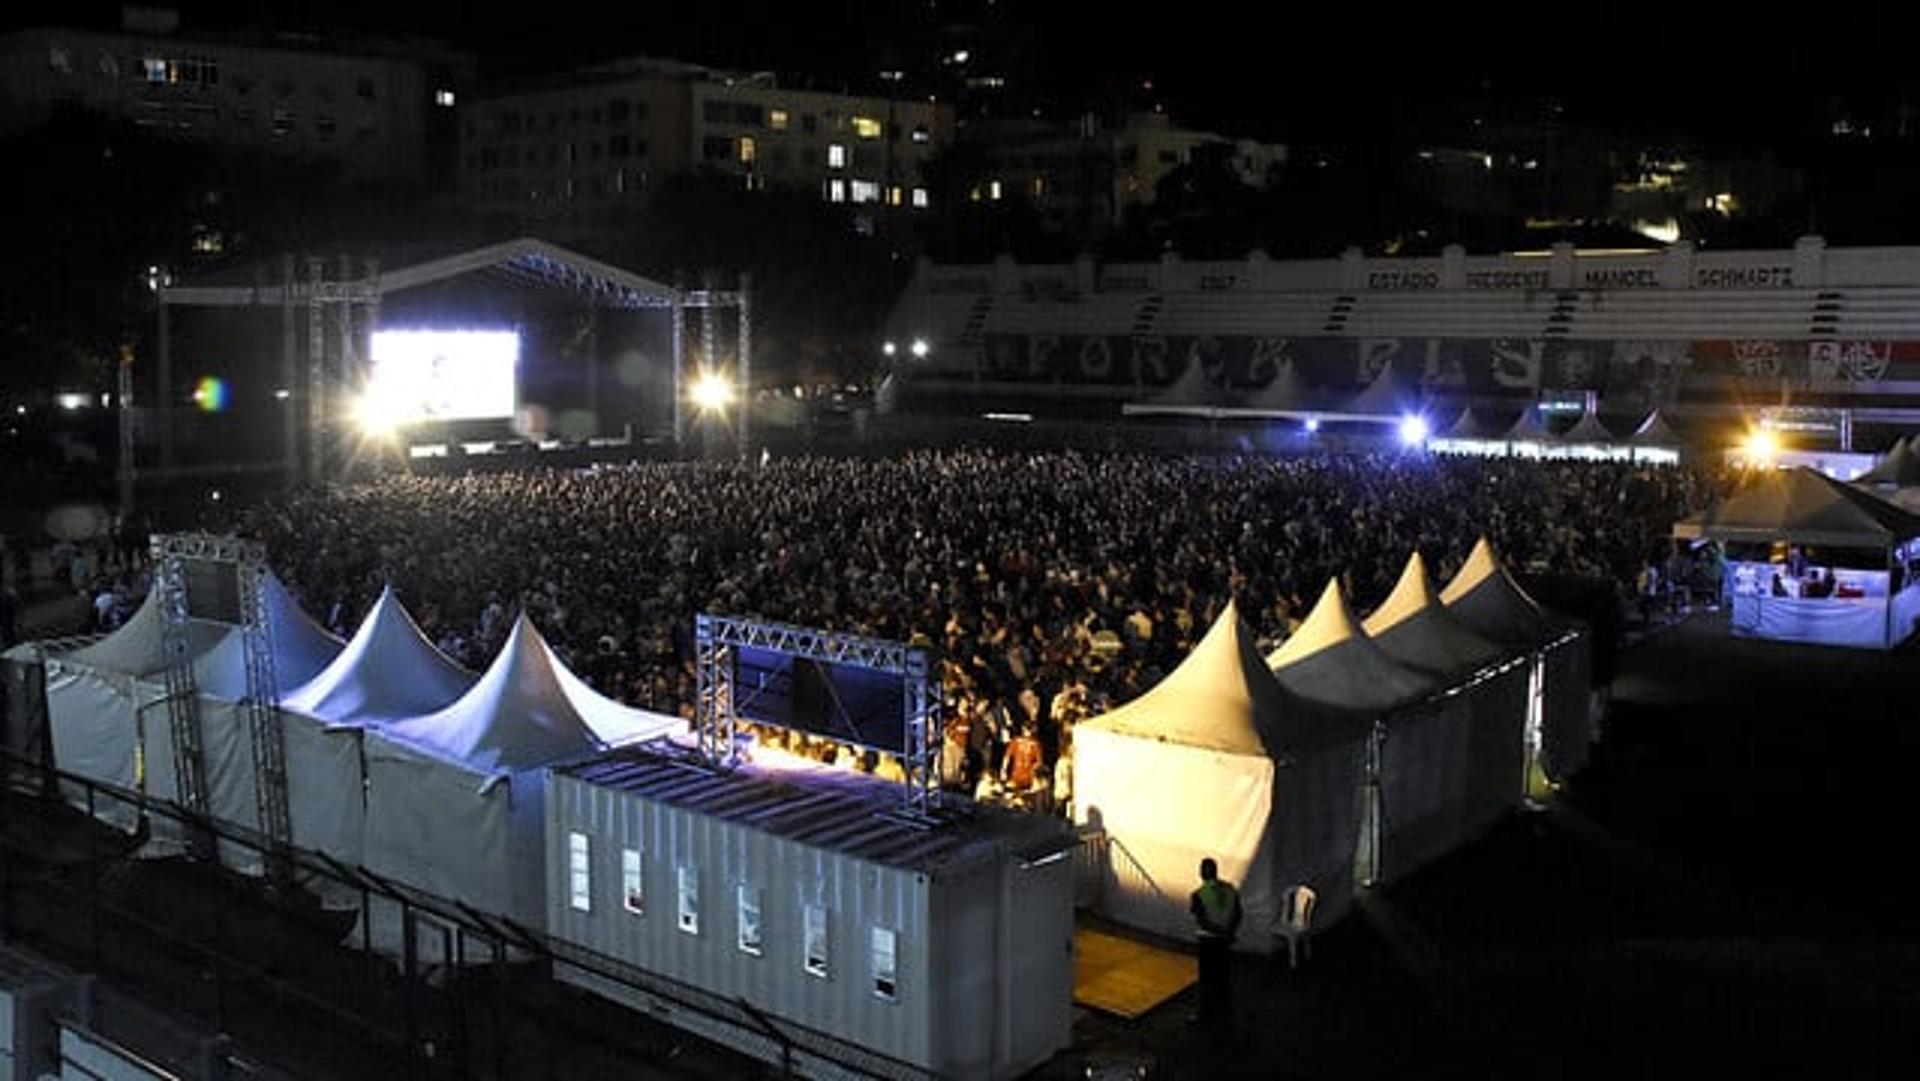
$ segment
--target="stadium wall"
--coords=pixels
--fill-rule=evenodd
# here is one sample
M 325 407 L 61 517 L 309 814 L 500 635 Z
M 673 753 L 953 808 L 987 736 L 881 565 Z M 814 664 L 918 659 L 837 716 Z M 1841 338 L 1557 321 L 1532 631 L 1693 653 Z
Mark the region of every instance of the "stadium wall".
M 1384 376 L 1419 399 L 1451 406 L 1522 406 L 1548 391 L 1593 391 L 1610 412 L 1660 409 L 1668 415 L 1714 415 L 1785 403 L 1851 408 L 1868 420 L 1920 421 L 1920 248 L 1831 248 L 1810 236 L 1788 250 L 1705 252 L 1683 243 L 1659 252 L 1582 251 L 1563 244 L 1546 251 L 1471 257 L 1455 247 L 1433 258 L 1367 258 L 1354 249 L 1333 260 L 1274 261 L 1258 253 L 1236 262 L 1188 262 L 1170 255 L 1155 263 L 980 264 L 938 266 L 923 260 L 885 329 L 903 408 L 911 411 L 1054 405 L 1069 414 L 1117 413 L 1119 405 L 1199 392 L 1207 405 L 1258 405 L 1285 377 L 1290 389 L 1331 408 Z

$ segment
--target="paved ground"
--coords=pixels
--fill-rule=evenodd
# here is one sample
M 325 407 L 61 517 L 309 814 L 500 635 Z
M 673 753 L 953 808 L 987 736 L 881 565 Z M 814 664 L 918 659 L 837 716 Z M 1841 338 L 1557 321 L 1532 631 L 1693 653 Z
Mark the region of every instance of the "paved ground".
M 1592 765 L 1543 813 L 1514 816 L 1482 841 L 1368 898 L 1357 915 L 1324 933 L 1301 971 L 1249 961 L 1236 974 L 1241 1023 L 1230 1038 L 1188 1028 L 1191 994 L 1132 1024 L 1083 1012 L 1073 1049 L 1038 1072 L 1042 1078 L 1086 1077 L 1088 1063 L 1141 1062 L 1165 1078 L 1571 1078 L 1690 1074 L 1783 1077 L 1906 1076 L 1920 1021 L 1920 922 L 1900 865 L 1913 815 L 1902 775 L 1920 747 L 1920 649 L 1881 655 L 1729 639 L 1718 613 L 1654 633 L 1623 656 L 1603 739 Z M 434 1072 L 451 1075 L 735 1077 L 756 1068 L 587 999 L 522 986 L 507 1001 L 525 1010 L 494 1024 L 470 1024 L 456 1060 L 442 1042 Z M 221 1007 L 242 1038 L 308 1077 L 415 1076 L 423 1068 L 345 1019 L 318 1016 L 288 995 L 242 990 Z M 364 989 L 355 1000 L 370 1017 L 391 1021 L 405 1003 L 391 983 L 357 972 L 308 924 L 239 918 L 223 932 L 281 975 L 302 971 Z M 210 1016 L 204 977 L 164 954 L 135 964 L 124 942 L 109 967 L 133 985 L 198 1017 Z M 157 912 L 203 912 L 221 886 L 190 867 L 125 871 L 121 894 Z M 85 866 L 85 841 L 60 841 L 10 803 L 0 824 L 69 866 Z M 420 1031 L 430 1032 L 469 988 L 415 1001 Z

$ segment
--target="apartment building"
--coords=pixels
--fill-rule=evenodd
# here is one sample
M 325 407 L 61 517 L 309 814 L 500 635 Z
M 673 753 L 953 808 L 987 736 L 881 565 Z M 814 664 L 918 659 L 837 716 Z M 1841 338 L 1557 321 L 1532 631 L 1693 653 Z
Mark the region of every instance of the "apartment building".
M 178 34 L 176 20 L 151 12 L 117 32 L 49 27 L 0 34 L 0 133 L 20 132 L 79 113 L 124 120 L 151 134 L 232 152 L 258 152 L 278 158 L 338 163 L 351 178 L 430 186 L 452 179 L 453 111 L 474 70 L 471 56 L 436 43 L 410 41 L 346 42 L 287 35 L 216 36 Z
M 944 104 L 783 88 L 769 75 L 734 75 L 670 61 L 646 59 L 563 75 L 543 85 L 484 97 L 461 112 L 461 194 L 483 215 L 567 231 L 612 224 L 668 177 L 700 172 L 731 177 L 750 190 L 787 189 L 816 193 L 824 201 L 869 209 L 855 217 L 869 229 L 880 212 L 926 210 L 932 203 L 924 173 L 926 163 L 953 140 L 953 109 Z

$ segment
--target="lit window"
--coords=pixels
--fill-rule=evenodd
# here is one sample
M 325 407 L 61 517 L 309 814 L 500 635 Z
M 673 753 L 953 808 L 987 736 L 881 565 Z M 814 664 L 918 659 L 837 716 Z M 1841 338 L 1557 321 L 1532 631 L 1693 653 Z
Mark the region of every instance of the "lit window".
M 923 125 L 918 125 L 912 130 L 911 137 L 911 141 L 917 144 L 928 144 L 931 140 L 931 136 L 929 130 Z
M 1043 177 L 1036 176 L 1032 179 L 1031 188 L 1033 196 L 1038 197 L 1045 195 L 1045 182 Z
M 874 994 L 878 997 L 891 1000 L 897 997 L 896 935 L 893 930 L 877 926 L 872 928 L 871 939 L 871 957 Z
M 930 201 L 928 189 L 921 187 L 917 187 L 912 190 L 911 199 L 911 205 L 918 209 L 925 209 L 929 207 Z
M 844 144 L 834 143 L 828 146 L 828 168 L 845 168 L 847 164 L 847 150 Z
M 757 148 L 755 140 L 752 136 L 741 136 L 738 143 L 738 160 L 743 164 L 750 165 L 755 162 Z
M 569 894 L 570 906 L 577 911 L 590 912 L 590 848 L 588 836 L 580 832 L 569 832 Z
M 683 865 L 677 868 L 678 903 L 677 908 L 677 925 L 682 932 L 699 935 L 699 893 L 697 869 Z
M 775 108 L 769 111 L 768 115 L 769 127 L 775 132 L 784 132 L 789 129 L 790 117 L 787 110 Z
M 891 207 L 900 207 L 903 203 L 903 189 L 898 185 L 889 185 L 887 189 L 887 205 Z
M 989 180 L 987 191 L 988 198 L 995 201 L 1000 200 L 1003 196 L 1003 186 L 999 179 Z
M 148 57 L 142 60 L 144 77 L 149 84 L 162 85 L 169 81 L 169 65 L 164 59 Z
M 833 203 L 842 203 L 846 201 L 846 188 L 845 181 L 839 178 L 832 178 L 826 182 L 826 200 Z
M 746 884 L 740 884 L 737 889 L 738 907 L 738 924 L 737 945 L 741 952 L 759 956 L 762 952 L 761 898 L 760 891 Z
M 622 853 L 622 889 L 623 903 L 626 910 L 635 914 L 643 915 L 645 910 L 644 884 L 640 850 L 624 849 Z
M 852 129 L 857 138 L 865 140 L 875 140 L 881 137 L 882 131 L 882 123 L 874 118 L 862 116 L 853 116 L 850 121 Z
M 852 181 L 850 189 L 852 202 L 858 204 L 878 202 L 880 197 L 880 185 L 876 182 L 856 179 Z
M 440 89 L 435 91 L 434 99 L 436 104 L 441 107 L 452 107 L 456 104 L 456 99 L 454 91 L 447 89 Z
M 823 978 L 829 975 L 829 942 L 827 910 L 822 906 L 808 905 L 804 907 L 804 925 L 803 929 L 804 947 L 803 959 L 804 969 L 808 974 Z

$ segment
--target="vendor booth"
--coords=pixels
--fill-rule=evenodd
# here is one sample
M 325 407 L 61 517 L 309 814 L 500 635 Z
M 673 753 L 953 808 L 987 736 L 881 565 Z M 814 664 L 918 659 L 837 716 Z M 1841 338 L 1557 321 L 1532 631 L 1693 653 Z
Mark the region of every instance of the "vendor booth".
M 684 728 L 681 720 L 626 707 L 599 695 L 567 670 L 523 613 L 491 666 L 460 698 L 436 712 L 364 731 L 367 794 L 364 867 L 388 879 L 533 927 L 543 920 L 543 767 Z M 375 918 L 375 946 L 389 949 L 396 940 Z
M 1404 876 L 1461 843 L 1468 833 L 1466 807 L 1472 743 L 1471 716 L 1465 699 L 1444 696 L 1447 683 L 1433 675 L 1404 665 L 1388 656 L 1365 632 L 1352 613 L 1335 578 L 1300 627 L 1267 661 L 1283 688 L 1319 705 L 1358 712 L 1370 723 L 1355 873 L 1360 882 L 1371 885 Z
M 1806 468 L 1759 474 L 1750 485 L 1718 506 L 1678 521 L 1672 530 L 1675 538 L 1712 540 L 1724 545 L 1726 570 L 1722 588 L 1731 608 L 1731 624 L 1734 634 L 1778 640 L 1888 650 L 1913 634 L 1920 616 L 1920 517 L 1869 493 Z
M 1446 609 L 1431 583 L 1423 557 L 1415 551 L 1391 595 L 1363 622 L 1363 629 L 1391 659 L 1432 676 L 1444 686 L 1443 695 L 1463 701 L 1471 718 L 1459 826 L 1464 833 L 1479 833 L 1523 799 L 1526 758 L 1524 728 L 1528 705 L 1528 667 L 1511 652 L 1468 628 Z
M 1589 632 L 1579 622 L 1552 617 L 1517 583 L 1495 555 L 1489 541 L 1482 536 L 1440 597 L 1448 612 L 1476 633 L 1530 658 L 1525 737 L 1530 768 L 1537 766 L 1545 778 L 1558 783 L 1584 767 L 1596 734 L 1591 686 L 1592 660 Z
M 1181 665 L 1141 698 L 1075 726 L 1074 821 L 1105 831 L 1107 853 L 1100 893 L 1100 911 L 1119 922 L 1180 939 L 1193 933 L 1188 901 L 1202 857 L 1217 859 L 1222 876 L 1241 885 L 1245 921 L 1238 948 L 1270 952 L 1282 891 L 1298 883 L 1318 891 L 1322 919 L 1336 915 L 1351 895 L 1352 862 L 1360 826 L 1360 803 L 1368 718 L 1311 706 L 1285 691 L 1261 659 L 1249 631 L 1231 603 Z
M 384 590 L 344 649 L 322 671 L 281 695 L 292 841 L 296 847 L 319 851 L 350 866 L 363 862 L 364 800 L 362 730 L 437 712 L 463 696 L 477 679 L 428 642 L 389 586 Z

